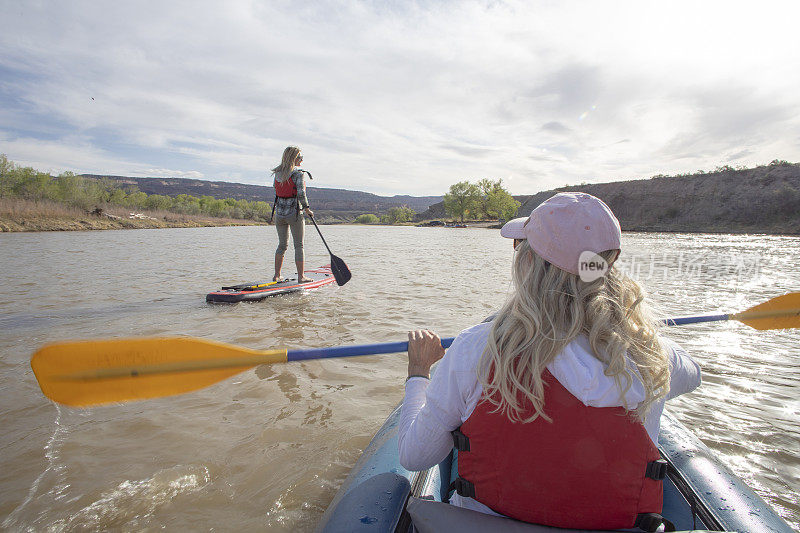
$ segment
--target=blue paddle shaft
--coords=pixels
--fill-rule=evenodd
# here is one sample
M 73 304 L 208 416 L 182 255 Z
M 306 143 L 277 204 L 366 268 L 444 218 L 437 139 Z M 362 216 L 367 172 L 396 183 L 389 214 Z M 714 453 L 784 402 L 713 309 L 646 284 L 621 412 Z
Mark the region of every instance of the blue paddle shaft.
M 407 352 L 408 348 L 408 342 L 392 342 L 349 346 L 288 350 L 287 355 L 287 361 L 296 361 L 329 358 L 335 358 Z M 666 319 L 662 323 L 668 326 L 676 326 L 697 323 L 730 320 L 730 315 L 725 314 L 707 315 Z M 447 348 L 452 344 L 454 337 L 441 339 L 442 347 Z
M 408 342 L 394 342 L 392 343 L 383 343 L 349 346 L 292 350 L 287 351 L 287 361 L 295 361 L 328 358 L 348 357 L 357 356 L 406 352 L 408 349 Z M 441 340 L 443 348 L 448 348 L 452 343 L 455 338 L 445 338 Z
M 721 314 L 719 315 L 708 315 L 684 317 L 673 318 L 664 320 L 663 324 L 667 326 L 675 326 L 705 322 L 724 321 L 730 320 L 730 314 Z

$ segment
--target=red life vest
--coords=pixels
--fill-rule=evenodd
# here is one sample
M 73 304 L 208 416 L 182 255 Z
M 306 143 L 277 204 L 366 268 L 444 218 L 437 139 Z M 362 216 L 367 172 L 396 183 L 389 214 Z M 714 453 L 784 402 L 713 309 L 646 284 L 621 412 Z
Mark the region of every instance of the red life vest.
M 297 188 L 295 183 L 290 175 L 287 179 L 282 182 L 278 182 L 276 178 L 273 184 L 275 191 L 277 197 L 286 198 L 292 198 L 297 196 Z
M 458 477 L 455 486 L 459 494 L 472 497 L 499 513 L 522 521 L 561 528 L 590 529 L 652 528 L 655 521 L 660 526 L 663 497 L 662 480 L 666 473 L 666 465 L 642 424 L 632 419 L 623 407 L 598 408 L 585 406 L 546 370 L 542 376 L 545 382 L 544 408 L 552 423 L 540 417 L 529 423 L 512 422 L 487 401 L 480 401 L 471 415 L 454 434 L 458 455 Z M 528 406 L 526 417 L 533 412 L 532 407 L 520 392 L 519 401 Z

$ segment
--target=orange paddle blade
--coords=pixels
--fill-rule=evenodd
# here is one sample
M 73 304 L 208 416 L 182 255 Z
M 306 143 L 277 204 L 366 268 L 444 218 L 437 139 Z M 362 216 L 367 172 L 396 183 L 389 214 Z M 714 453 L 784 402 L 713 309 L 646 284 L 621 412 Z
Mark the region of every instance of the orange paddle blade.
M 32 355 L 31 366 L 43 392 L 48 398 L 66 405 L 81 407 L 180 394 L 209 386 L 259 364 L 267 363 L 286 362 L 286 350 L 261 351 L 200 339 L 174 337 L 162 338 L 99 340 L 57 343 L 45 346 Z
M 772 299 L 759 305 L 750 308 L 745 311 L 732 315 L 731 318 L 737 320 L 758 330 L 800 328 L 800 292 L 793 292 Z

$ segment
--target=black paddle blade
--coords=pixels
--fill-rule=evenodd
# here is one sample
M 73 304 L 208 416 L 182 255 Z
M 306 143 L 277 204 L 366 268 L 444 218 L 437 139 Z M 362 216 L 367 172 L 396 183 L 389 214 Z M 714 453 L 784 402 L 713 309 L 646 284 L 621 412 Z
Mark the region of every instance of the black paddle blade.
M 332 254 L 331 255 L 331 270 L 338 285 L 341 286 L 348 282 L 351 279 L 352 275 L 349 269 L 342 259 Z

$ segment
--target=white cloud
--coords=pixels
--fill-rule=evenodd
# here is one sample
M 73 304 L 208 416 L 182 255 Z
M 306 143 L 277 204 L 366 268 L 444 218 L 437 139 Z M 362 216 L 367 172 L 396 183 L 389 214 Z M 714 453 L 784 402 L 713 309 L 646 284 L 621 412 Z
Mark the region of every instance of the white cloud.
M 244 1 L 214 2 L 103 4 L 76 2 L 43 6 L 0 1 L 8 20 L 0 37 L 0 98 L 1 151 L 14 160 L 51 168 L 119 174 L 189 176 L 262 183 L 287 144 L 301 145 L 316 185 L 365 190 L 382 194 L 441 194 L 456 180 L 502 176 L 517 195 L 573 182 L 601 181 L 713 168 L 720 164 L 758 164 L 775 158 L 800 160 L 800 47 L 796 47 L 794 23 L 800 10 L 795 3 L 677 2 L 486 3 L 482 2 L 399 3 L 325 2 L 301 5 L 291 2 L 252 3 Z
M 121 160 L 96 148 L 81 138 L 63 138 L 56 141 L 39 139 L 27 137 L 13 137 L 6 131 L 0 131 L 0 153 L 5 153 L 12 161 L 21 166 L 29 166 L 41 171 L 56 175 L 64 172 L 131 175 L 141 175 L 143 168 L 135 162 Z M 120 169 L 114 172 L 106 172 L 106 168 Z

